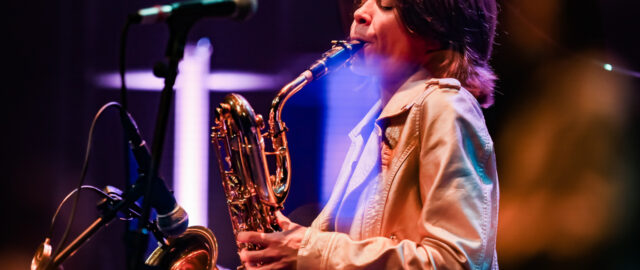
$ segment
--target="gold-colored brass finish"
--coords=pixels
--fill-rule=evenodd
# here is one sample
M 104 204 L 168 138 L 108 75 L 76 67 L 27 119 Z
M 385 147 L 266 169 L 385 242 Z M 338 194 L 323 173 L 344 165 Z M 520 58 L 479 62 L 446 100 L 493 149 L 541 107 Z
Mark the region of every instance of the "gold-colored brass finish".
M 216 238 L 208 228 L 200 226 L 191 226 L 183 234 L 175 238 L 169 239 L 169 245 L 159 247 L 146 259 L 146 264 L 150 266 L 155 266 L 159 269 L 184 270 L 213 270 L 217 269 L 216 264 L 218 253 L 218 246 Z
M 287 128 L 281 118 L 281 112 L 287 100 L 310 82 L 324 75 L 333 68 L 344 65 L 363 44 L 357 41 L 341 41 L 333 43 L 333 47 L 323 55 L 323 58 L 315 62 L 311 67 L 281 89 L 271 103 L 267 128 L 262 117 L 256 114 L 248 102 L 239 94 L 228 94 L 215 110 L 215 123 L 212 129 L 212 142 L 216 151 L 223 188 L 225 192 L 233 229 L 236 236 L 241 231 L 272 232 L 281 230 L 277 222 L 275 213 L 282 208 L 289 191 L 291 164 L 286 135 Z M 248 248 L 252 251 L 261 247 L 238 243 L 238 249 Z M 273 158 L 275 170 L 269 170 L 267 157 Z M 270 150 L 265 149 L 264 137 L 270 141 Z
M 275 211 L 282 208 L 281 203 L 277 198 L 287 194 L 278 193 L 272 188 L 267 163 L 267 159 L 264 153 L 265 146 L 263 136 L 260 127 L 263 119 L 256 115 L 250 105 L 242 96 L 230 93 L 218 107 L 215 114 L 215 123 L 212 134 L 212 141 L 215 145 L 218 162 L 233 228 L 235 234 L 242 231 L 274 232 L 280 230 L 275 217 Z M 238 248 L 245 248 L 240 244 Z M 253 249 L 258 247 L 249 247 Z

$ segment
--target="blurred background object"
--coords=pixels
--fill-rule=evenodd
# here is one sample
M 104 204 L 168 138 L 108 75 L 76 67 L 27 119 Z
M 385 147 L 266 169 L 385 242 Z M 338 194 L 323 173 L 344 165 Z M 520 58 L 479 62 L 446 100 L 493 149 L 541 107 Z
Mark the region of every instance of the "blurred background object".
M 503 1 L 501 19 L 503 32 L 498 41 L 494 63 L 500 78 L 499 91 L 504 92 L 497 99 L 494 115 L 496 149 L 498 153 L 501 197 L 498 243 L 498 252 L 501 264 L 506 269 L 633 269 L 639 266 L 634 256 L 638 251 L 638 183 L 638 77 L 626 69 L 638 69 L 638 52 L 626 46 L 630 43 L 639 44 L 633 33 L 640 25 L 631 23 L 640 6 L 620 1 L 565 1 L 547 0 L 533 1 Z M 615 67 L 620 64 L 622 72 Z
M 634 258 L 638 252 L 639 161 L 640 80 L 632 72 L 640 70 L 639 2 L 618 0 L 502 0 L 493 66 L 499 77 L 495 105 L 484 112 L 496 146 L 501 189 L 498 247 L 499 261 L 503 269 L 639 269 L 640 263 Z M 90 120 L 101 104 L 120 98 L 113 86 L 98 80 L 117 71 L 120 34 L 127 14 L 140 8 L 173 1 L 128 1 L 62 0 L 38 3 L 8 2 L 3 42 L 8 45 L 3 89 L 1 170 L 5 172 L 2 191 L 2 209 L 6 220 L 0 235 L 0 263 L 3 269 L 25 269 L 43 238 L 58 203 L 77 184 Z M 202 20 L 190 31 L 189 42 L 194 44 L 202 37 L 210 38 L 213 49 L 209 106 L 214 108 L 229 91 L 241 91 L 259 113 L 265 113 L 279 85 L 291 79 L 329 47 L 329 40 L 346 38 L 353 0 L 261 0 L 256 15 L 248 21 Z M 284 213 L 308 223 L 324 196 L 346 149 L 347 132 L 363 115 L 376 97 L 360 88 L 361 82 L 344 79 L 354 77 L 347 70 L 313 84 L 292 98 L 283 114 L 288 127 L 293 165 L 293 182 Z M 118 114 L 112 111 L 99 120 L 86 184 L 123 186 L 125 176 Z M 95 236 L 64 264 L 66 269 L 124 269 L 123 223 L 116 221 Z M 221 265 L 231 268 L 239 263 L 214 157 L 209 154 L 208 225 L 219 239 Z M 163 55 L 168 34 L 165 25 L 132 26 L 127 44 L 127 70 L 147 73 Z M 158 91 L 129 91 L 129 107 L 146 140 L 151 140 L 158 99 Z M 72 235 L 81 232 L 96 215 L 97 196 L 86 193 L 82 198 Z M 173 183 L 175 126 L 170 124 L 161 172 L 167 182 Z M 236 89 L 212 78 L 232 72 L 241 75 Z M 66 206 L 53 234 L 60 238 L 70 208 Z M 264 84 L 248 86 L 245 74 L 266 80 Z M 134 86 L 133 75 L 127 79 Z

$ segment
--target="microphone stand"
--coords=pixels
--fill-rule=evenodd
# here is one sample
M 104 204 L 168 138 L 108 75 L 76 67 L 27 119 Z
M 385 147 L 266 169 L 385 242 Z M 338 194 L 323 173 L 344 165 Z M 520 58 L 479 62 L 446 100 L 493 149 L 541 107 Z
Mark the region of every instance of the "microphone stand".
M 116 217 L 118 212 L 126 208 L 127 214 L 138 213 L 132 209 L 138 199 L 143 195 L 143 202 L 142 213 L 139 213 L 140 219 L 138 230 L 134 233 L 133 242 L 137 242 L 137 246 L 132 249 L 135 253 L 131 256 L 132 261 L 127 262 L 136 269 L 142 269 L 147 268 L 144 263 L 144 256 L 148 246 L 148 231 L 152 232 L 157 239 L 165 239 L 165 235 L 157 230 L 156 224 L 149 220 L 151 206 L 149 197 L 151 193 L 152 180 L 157 178 L 160 161 L 162 154 L 173 93 L 173 89 L 178 72 L 178 65 L 183 56 L 186 39 L 189 30 L 196 20 L 189 18 L 169 18 L 167 21 L 170 32 L 166 55 L 169 64 L 159 63 L 154 70 L 155 75 L 165 79 L 165 85 L 161 93 L 160 101 L 156 119 L 151 156 L 150 166 L 146 173 L 141 169 L 139 177 L 135 184 L 124 194 L 122 200 L 114 200 L 112 204 L 104 209 L 102 215 L 97 219 L 58 254 L 53 254 L 54 258 L 46 269 L 55 269 L 92 236 Z
M 183 56 L 188 32 L 196 20 L 192 18 L 170 17 L 167 21 L 169 28 L 169 39 L 165 55 L 169 64 L 158 63 L 154 69 L 155 76 L 165 78 L 165 84 L 161 94 L 159 106 L 157 113 L 152 147 L 151 152 L 151 161 L 147 177 L 143 180 L 147 183 L 143 202 L 142 221 L 149 220 L 151 206 L 149 197 L 151 193 L 151 180 L 157 177 L 163 150 L 168 120 L 173 94 L 173 89 L 178 72 L 178 65 Z M 137 245 L 133 250 L 132 261 L 129 262 L 133 269 L 144 269 L 144 256 L 148 246 L 148 239 L 144 231 L 144 227 L 141 223 L 135 234 L 137 238 Z

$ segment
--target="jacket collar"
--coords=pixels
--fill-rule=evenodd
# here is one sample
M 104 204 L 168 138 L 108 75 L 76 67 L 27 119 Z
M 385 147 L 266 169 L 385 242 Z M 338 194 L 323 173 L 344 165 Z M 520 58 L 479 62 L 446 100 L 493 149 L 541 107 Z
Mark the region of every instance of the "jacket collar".
M 349 133 L 349 137 L 353 141 L 360 136 L 364 127 L 374 119 L 376 123 L 375 128 L 379 135 L 381 134 L 380 125 L 381 121 L 401 114 L 407 111 L 419 100 L 418 97 L 431 87 L 436 86 L 440 88 L 445 88 L 459 90 L 462 84 L 455 78 L 430 78 L 426 69 L 420 69 L 415 73 L 404 83 L 399 88 L 386 105 L 382 108 L 382 101 L 378 100 L 365 116 Z M 379 117 L 375 118 L 379 113 Z
M 424 93 L 430 86 L 438 86 L 441 88 L 447 88 L 459 90 L 461 86 L 460 82 L 456 79 L 452 78 L 444 78 L 440 79 L 434 78 L 428 79 L 429 75 L 425 69 L 420 69 L 409 78 L 396 92 L 382 110 L 382 112 L 376 121 L 379 122 L 384 119 L 399 115 L 407 111 L 418 101 L 418 97 Z

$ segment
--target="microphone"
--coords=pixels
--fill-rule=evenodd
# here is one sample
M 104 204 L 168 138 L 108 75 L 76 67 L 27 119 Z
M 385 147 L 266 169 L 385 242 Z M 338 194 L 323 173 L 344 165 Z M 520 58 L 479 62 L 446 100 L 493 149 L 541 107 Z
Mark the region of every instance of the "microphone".
M 240 20 L 246 19 L 256 11 L 257 7 L 257 0 L 191 0 L 166 5 L 162 5 L 141 9 L 137 12 L 129 15 L 130 20 L 134 23 L 146 24 L 150 24 L 167 21 L 172 18 L 186 18 L 197 19 L 205 17 L 217 17 L 230 18 Z
M 157 211 L 157 224 L 160 231 L 170 236 L 176 236 L 182 234 L 188 228 L 188 214 L 182 207 L 178 205 L 172 193 L 161 178 L 157 177 L 151 181 L 151 193 L 150 198 L 145 198 L 150 200 L 150 205 Z M 148 173 L 151 157 L 145 141 L 142 139 L 136 123 L 128 112 L 122 110 L 121 120 L 128 142 L 139 167 Z

